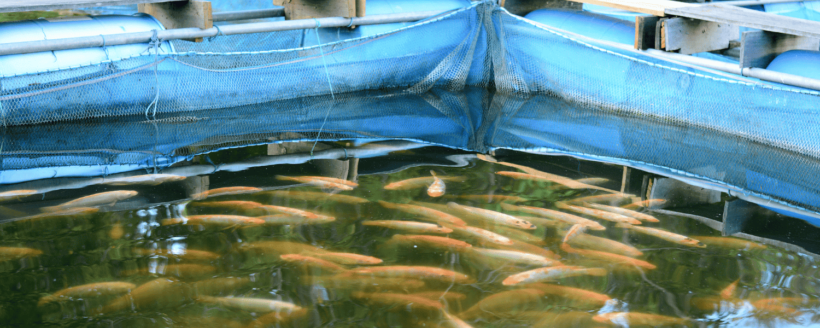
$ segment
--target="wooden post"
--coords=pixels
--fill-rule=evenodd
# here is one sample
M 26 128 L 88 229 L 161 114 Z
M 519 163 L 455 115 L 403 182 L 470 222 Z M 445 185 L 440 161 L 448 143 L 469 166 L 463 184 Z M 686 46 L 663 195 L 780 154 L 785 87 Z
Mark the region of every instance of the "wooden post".
M 658 17 L 650 16 L 636 16 L 635 31 L 635 41 L 634 48 L 640 50 L 655 49 L 656 29 L 659 19 Z
M 817 51 L 820 46 L 820 39 L 816 38 L 791 35 L 762 31 L 748 31 L 743 33 L 741 40 L 740 57 L 739 62 L 741 68 L 752 67 L 764 68 L 779 54 L 791 50 L 812 50 Z
M 137 5 L 139 12 L 145 13 L 150 15 L 157 19 L 167 29 L 186 28 L 195 27 L 205 29 L 213 27 L 212 12 L 211 2 L 207 1 L 190 0 L 192 1 L 180 1 L 161 3 L 146 3 Z M 190 41 L 201 42 L 203 38 L 198 38 Z
M 366 0 L 356 0 L 355 9 L 356 7 L 356 17 L 364 17 L 366 14 Z

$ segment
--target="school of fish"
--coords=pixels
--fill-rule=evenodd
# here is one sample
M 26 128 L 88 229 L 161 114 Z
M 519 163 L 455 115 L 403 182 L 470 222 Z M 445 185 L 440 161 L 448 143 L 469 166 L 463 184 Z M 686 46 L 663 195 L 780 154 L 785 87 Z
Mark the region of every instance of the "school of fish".
M 700 249 L 722 249 L 744 252 L 767 250 L 766 245 L 736 238 L 713 236 L 685 236 L 656 226 L 664 221 L 644 209 L 663 203 L 605 189 L 606 178 L 571 179 L 479 155 L 493 167 L 498 184 L 533 184 L 551 192 L 572 194 L 564 199 L 549 202 L 523 194 L 449 194 L 471 180 L 462 176 L 449 176 L 440 169 L 426 171 L 431 174 L 398 180 L 389 177 L 381 189 L 358 194 L 359 182 L 318 176 L 275 175 L 276 188 L 241 186 L 221 187 L 195 193 L 174 205 L 179 210 L 153 222 L 153 232 L 167 236 L 190 235 L 203 239 L 196 247 L 151 243 L 125 247 L 124 239 L 133 238 L 135 231 L 117 221 L 105 234 L 113 242 L 109 256 L 127 259 L 122 268 L 75 285 L 51 284 L 35 302 L 45 321 L 68 304 L 80 302 L 79 316 L 93 320 L 129 314 L 199 307 L 233 314 L 213 320 L 198 318 L 195 311 L 169 319 L 184 326 L 286 327 L 322 326 L 345 313 L 329 313 L 325 305 L 347 302 L 349 311 L 364 311 L 396 320 L 379 322 L 375 326 L 449 327 L 498 326 L 523 323 L 531 327 L 618 326 L 697 326 L 697 319 L 665 311 L 661 313 L 630 311 L 616 291 L 605 288 L 607 281 L 619 276 L 639 280 L 660 268 L 654 261 L 668 261 L 630 242 L 636 239 L 650 244 L 696 252 Z M 99 184 L 114 189 L 69 200 L 55 200 L 38 213 L 28 213 L 3 224 L 36 227 L 53 222 L 104 215 L 110 207 L 141 195 L 146 188 L 183 181 L 186 177 L 161 175 L 111 179 Z M 786 317 L 800 314 L 812 300 L 796 298 L 749 298 L 742 291 L 745 278 L 739 277 L 710 296 L 693 298 L 690 305 L 703 311 L 746 305 L 757 313 Z M 0 246 L 0 263 L 19 264 L 45 263 L 55 250 L 20 244 Z M 299 231 L 333 231 L 338 227 L 343 227 L 358 236 L 378 236 L 372 240 L 353 240 L 348 248 L 300 235 Z M 0 193 L 0 202 L 18 202 L 38 193 L 35 189 Z M 617 241 L 602 236 L 614 229 L 629 237 Z M 277 280 L 277 290 L 259 289 L 265 280 Z M 226 236 L 238 236 L 243 242 L 226 247 Z M 307 204 L 327 204 L 340 211 L 319 210 Z M 310 290 L 307 297 L 294 297 L 296 291 Z M 504 171 L 511 167 L 524 172 Z

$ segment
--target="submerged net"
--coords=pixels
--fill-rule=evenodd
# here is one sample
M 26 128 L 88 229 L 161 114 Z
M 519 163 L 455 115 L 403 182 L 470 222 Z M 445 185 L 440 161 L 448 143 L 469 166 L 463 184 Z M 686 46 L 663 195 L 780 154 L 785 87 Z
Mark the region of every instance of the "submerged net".
M 733 79 L 595 43 L 515 16 L 489 3 L 476 4 L 384 34 L 303 47 L 321 42 L 314 30 L 217 37 L 201 44 L 174 40 L 175 53 L 155 54 L 149 46 L 144 53 L 130 58 L 52 72 L 0 78 L 0 111 L 4 125 L 2 176 L 38 167 L 68 165 L 112 165 L 167 166 L 182 158 L 234 145 L 291 140 L 331 140 L 361 138 L 407 139 L 478 151 L 500 148 L 562 154 L 627 164 L 696 178 L 790 206 L 820 211 L 820 187 L 813 181 L 820 171 L 819 93 Z

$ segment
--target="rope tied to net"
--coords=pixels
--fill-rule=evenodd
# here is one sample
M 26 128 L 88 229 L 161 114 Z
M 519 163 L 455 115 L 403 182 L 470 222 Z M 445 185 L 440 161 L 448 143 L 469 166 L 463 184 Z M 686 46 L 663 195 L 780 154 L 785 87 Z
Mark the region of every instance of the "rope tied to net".
M 102 39 L 102 46 L 101 46 L 104 51 L 107 60 L 111 60 L 109 54 L 109 52 L 106 46 L 106 40 L 104 35 L 102 34 L 100 34 L 100 35 Z
M 146 108 L 145 113 L 146 119 L 150 119 L 148 115 L 149 111 L 153 108 L 152 117 L 155 117 L 156 113 L 159 95 L 159 87 L 158 74 L 157 70 L 158 65 L 154 65 L 155 86 L 156 92 L 153 101 Z M 150 49 L 154 49 L 154 62 L 158 62 L 158 57 L 159 49 L 161 45 L 162 41 L 158 37 L 158 32 L 155 28 L 153 31 L 152 29 L 153 34 L 149 43 L 149 55 L 150 53 Z
M 218 25 L 213 25 L 217 30 L 217 34 L 213 36 L 208 38 L 208 39 L 209 42 L 213 42 L 217 37 L 218 36 L 223 35 L 221 36 L 225 36 Z
M 319 34 L 319 29 L 321 26 L 319 19 L 313 18 L 316 23 L 314 30 L 316 34 L 318 46 L 322 60 L 323 65 L 330 92 L 332 99 L 335 104 L 335 97 L 327 66 L 326 60 L 323 52 L 322 45 Z M 333 107 L 332 103 L 328 109 L 318 133 L 315 141 L 312 147 L 310 153 L 310 157 L 312 161 L 313 158 L 313 152 L 319 139 L 325 125 L 330 112 Z M 351 25 L 352 23 L 352 17 L 351 19 Z

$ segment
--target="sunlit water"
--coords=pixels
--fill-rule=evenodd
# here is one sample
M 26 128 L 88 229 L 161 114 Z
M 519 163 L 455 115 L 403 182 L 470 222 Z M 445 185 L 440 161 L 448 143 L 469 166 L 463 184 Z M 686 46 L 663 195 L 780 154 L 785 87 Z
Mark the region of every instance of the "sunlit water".
M 525 219 L 534 216 L 485 198 L 471 199 L 457 196 L 486 195 L 518 196 L 524 199 L 505 203 L 558 210 L 555 203 L 581 197 L 609 193 L 598 189 L 569 189 L 559 184 L 512 178 L 495 173 L 519 169 L 478 159 L 473 154 L 437 149 L 415 149 L 375 158 L 356 160 L 313 160 L 303 164 L 275 165 L 189 177 L 157 185 L 97 185 L 6 200 L 2 205 L 2 247 L 26 247 L 28 254 L 6 254 L 0 265 L 0 317 L 4 326 L 117 327 L 248 327 L 265 326 L 304 327 L 458 327 L 464 323 L 475 327 L 682 326 L 809 326 L 819 322 L 816 260 L 810 255 L 773 247 L 706 244 L 705 248 L 687 246 L 643 234 L 591 216 L 579 215 L 602 224 L 607 230 L 587 230 L 584 234 L 601 237 L 635 247 L 643 254 L 634 257 L 657 267 L 650 269 L 569 253 L 560 246 L 570 225 L 544 218 L 534 219 L 536 230 L 519 230 L 487 223 L 446 206 L 449 202 L 506 213 Z M 469 243 L 471 247 L 440 247 L 401 238 L 425 234 L 362 224 L 373 220 L 435 221 L 386 206 L 378 201 L 405 204 L 412 201 L 435 204 L 469 223 L 513 239 L 516 244 L 505 248 L 550 257 L 564 265 L 605 269 L 604 275 L 586 275 L 543 281 L 544 285 L 505 285 L 501 282 L 514 274 L 542 267 L 479 255 L 473 248 L 504 248 L 463 234 L 431 234 Z M 178 224 L 195 215 L 223 214 L 256 217 L 279 213 L 207 205 L 225 201 L 244 201 L 299 209 L 336 219 L 332 221 L 306 221 L 295 224 Z M 77 198 L 112 190 L 137 190 L 138 195 L 92 213 L 45 219 L 19 219 Z M 620 166 L 605 172 L 585 172 L 555 164 L 556 157 L 520 155 L 530 166 L 575 180 L 602 177 L 608 180 L 587 180 L 604 189 L 620 190 Z M 720 236 L 720 232 L 688 217 L 664 215 L 641 209 L 660 221 L 640 224 L 688 236 Z M 464 280 L 405 275 L 384 279 L 356 268 L 400 265 L 441 268 L 469 276 Z M 384 261 L 375 265 L 341 264 L 323 267 L 282 260 L 290 254 L 327 259 L 327 251 L 367 255 Z M 430 170 L 446 181 L 445 197 L 429 197 L 426 186 L 407 190 L 385 190 L 384 185 L 406 179 L 431 176 Z M 358 186 L 348 191 L 320 188 L 276 178 L 322 175 L 358 182 Z M 208 156 L 214 167 L 266 154 L 266 145 L 218 152 Z M 106 282 L 122 283 L 80 296 L 53 297 L 69 287 Z M 205 190 L 238 186 L 263 189 L 240 194 L 192 199 Z M 250 299 L 281 300 L 268 310 L 234 302 Z M 640 317 L 607 317 L 607 313 L 619 312 L 662 315 L 641 321 Z M 273 247 L 259 246 L 271 241 L 294 242 Z M 361 203 L 340 199 L 334 195 L 356 196 Z M 577 250 L 590 247 L 570 242 Z M 295 147 L 307 152 L 310 143 Z M 192 164 L 206 164 L 204 156 Z M 736 280 L 736 290 L 725 291 Z M 559 291 L 557 286 L 577 288 Z

